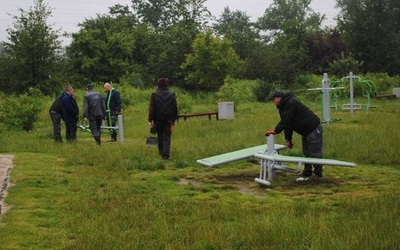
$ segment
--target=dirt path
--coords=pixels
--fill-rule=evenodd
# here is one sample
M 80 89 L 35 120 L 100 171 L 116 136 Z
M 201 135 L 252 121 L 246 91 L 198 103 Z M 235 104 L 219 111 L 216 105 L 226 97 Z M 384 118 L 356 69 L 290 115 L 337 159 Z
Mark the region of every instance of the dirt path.
M 0 215 L 1 215 L 7 212 L 9 208 L 5 203 L 4 205 L 4 199 L 7 195 L 7 189 L 10 185 L 9 180 L 9 176 L 11 171 L 12 165 L 13 155 L 0 155 Z

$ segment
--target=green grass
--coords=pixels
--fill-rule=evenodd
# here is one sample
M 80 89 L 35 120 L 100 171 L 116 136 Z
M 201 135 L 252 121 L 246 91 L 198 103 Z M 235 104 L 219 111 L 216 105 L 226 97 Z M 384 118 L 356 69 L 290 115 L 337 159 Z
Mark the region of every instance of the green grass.
M 376 109 L 357 111 L 351 116 L 348 111 L 332 111 L 332 117 L 342 120 L 324 126 L 324 157 L 355 162 L 356 168 L 324 167 L 324 179 L 306 183 L 297 183 L 293 174 L 278 172 L 272 188 L 262 187 L 253 180 L 258 174 L 259 166 L 245 161 L 240 161 L 210 168 L 195 164 L 197 159 L 265 143 L 264 133 L 275 126 L 279 118 L 273 103 L 240 103 L 235 112 L 235 119 L 231 121 L 209 121 L 207 117 L 198 117 L 178 122 L 174 128 L 170 162 L 161 160 L 155 147 L 145 147 L 145 139 L 150 136 L 147 124 L 147 103 L 138 103 L 124 110 L 125 140 L 124 145 L 107 143 L 98 148 L 90 134 L 79 131 L 77 144 L 53 144 L 51 137 L 51 122 L 45 109 L 42 114 L 34 132 L 3 132 L 0 136 L 0 152 L 15 155 L 11 178 L 13 184 L 6 199 L 11 208 L 8 213 L 0 217 L 0 249 L 398 249 L 398 236 L 400 232 L 400 204 L 398 178 L 400 173 L 398 152 L 400 113 L 400 100 L 373 100 Z M 290 155 L 301 155 L 301 138 L 296 134 Z M 216 107 L 200 101 L 192 110 L 208 111 Z M 307 104 L 320 115 L 320 108 L 312 103 Z M 277 143 L 284 143 L 283 134 L 275 137 Z M 104 142 L 109 135 L 103 134 Z

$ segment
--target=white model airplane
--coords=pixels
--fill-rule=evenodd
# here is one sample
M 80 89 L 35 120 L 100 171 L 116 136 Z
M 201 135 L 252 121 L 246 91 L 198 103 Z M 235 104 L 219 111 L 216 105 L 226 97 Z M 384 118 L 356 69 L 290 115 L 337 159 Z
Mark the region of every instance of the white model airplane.
M 267 139 L 267 145 L 263 145 L 223 154 L 198 160 L 197 163 L 210 167 L 242 159 L 253 157 L 261 159 L 260 164 L 260 174 L 259 178 L 255 178 L 255 181 L 263 185 L 270 186 L 273 179 L 274 179 L 276 170 L 280 170 L 285 172 L 300 173 L 302 164 L 314 164 L 349 167 L 355 167 L 354 163 L 329 159 L 288 156 L 279 155 L 279 150 L 280 150 L 286 147 L 284 145 L 274 144 L 274 135 L 269 135 Z M 282 164 L 283 162 L 292 163 L 297 163 L 297 169 L 290 168 Z M 302 178 L 297 179 L 301 180 Z

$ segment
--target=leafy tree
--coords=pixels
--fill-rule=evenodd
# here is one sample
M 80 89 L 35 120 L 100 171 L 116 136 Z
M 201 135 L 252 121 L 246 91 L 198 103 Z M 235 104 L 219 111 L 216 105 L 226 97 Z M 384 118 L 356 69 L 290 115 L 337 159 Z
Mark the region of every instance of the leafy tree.
M 284 51 L 284 53 L 290 55 L 290 59 L 286 58 L 282 61 L 285 61 L 287 66 L 286 74 L 278 74 L 281 76 L 289 75 L 285 79 L 281 79 L 281 82 L 288 84 L 293 78 L 293 74 L 300 74 L 307 70 L 307 66 L 310 60 L 307 42 L 307 35 L 311 32 L 316 32 L 320 31 L 321 22 L 326 17 L 314 12 L 309 6 L 312 0 L 274 0 L 273 4 L 268 8 L 266 10 L 263 17 L 259 18 L 258 23 L 261 29 L 267 34 L 264 39 L 268 44 L 272 43 L 277 53 L 282 53 L 278 51 L 281 47 Z M 294 70 L 291 72 L 288 70 Z
M 202 5 L 205 0 L 154 1 L 132 0 L 132 13 L 127 6 L 117 5 L 110 8 L 110 13 L 88 20 L 81 24 L 81 30 L 77 33 L 72 35 L 73 41 L 68 51 L 75 70 L 87 81 L 107 80 L 128 82 L 133 85 L 143 86 L 143 82 L 153 84 L 154 80 L 161 76 L 168 77 L 171 82 L 178 82 L 182 77 L 180 73 L 180 66 L 185 60 L 185 54 L 190 52 L 192 43 L 204 23 L 202 17 L 209 12 Z
M 89 82 L 94 81 L 110 81 L 119 82 L 120 78 L 133 72 L 140 73 L 142 69 L 140 65 L 134 62 L 133 58 L 135 47 L 136 38 L 138 35 L 134 28 L 136 21 L 128 11 L 119 5 L 111 9 L 112 15 L 98 15 L 97 18 L 89 19 L 80 24 L 81 28 L 78 33 L 72 34 L 73 40 L 67 51 L 70 61 L 73 65 L 74 70 L 80 74 L 82 78 Z
M 269 36 L 274 39 L 283 38 L 296 37 L 301 40 L 303 34 L 307 31 L 316 31 L 320 30 L 321 23 L 325 18 L 325 16 L 314 12 L 309 6 L 312 0 L 274 0 L 270 7 L 266 9 L 263 17 L 259 18 L 258 23 L 261 29 L 268 32 Z
M 45 94 L 51 94 L 58 91 L 60 84 L 60 80 L 56 78 L 59 71 L 58 66 L 58 62 L 61 46 L 59 40 L 58 31 L 54 31 L 47 23 L 47 19 L 51 16 L 51 9 L 41 0 L 34 0 L 34 6 L 27 12 L 20 8 L 21 16 L 14 16 L 14 28 L 7 29 L 9 42 L 4 42 L 4 56 L 2 60 L 2 67 L 1 72 L 7 85 L 1 85 L 1 90 L 7 93 L 22 93 L 27 91 L 32 88 L 38 88 Z
M 198 33 L 198 28 L 195 23 L 191 26 L 187 23 L 182 22 L 173 25 L 164 30 L 162 34 L 152 34 L 152 39 L 146 50 L 148 54 L 148 60 L 146 65 L 147 73 L 150 76 L 154 79 L 161 77 L 168 77 L 171 84 L 182 82 L 183 80 L 180 67 L 185 61 L 185 55 L 190 53 L 192 48 L 191 48 L 193 41 Z
M 338 76 L 344 76 L 348 75 L 349 72 L 360 72 L 363 65 L 363 62 L 357 61 L 353 56 L 351 52 L 347 57 L 344 53 L 341 53 L 339 58 L 335 60 L 331 63 L 329 63 L 330 73 L 331 73 Z
M 321 74 L 329 72 L 329 63 L 331 63 L 335 60 L 340 58 L 341 54 L 346 52 L 347 50 L 346 44 L 342 37 L 340 33 L 336 28 L 331 30 L 322 32 L 312 32 L 307 35 L 306 40 L 308 47 L 309 54 L 310 60 L 306 67 L 307 71 L 316 74 Z
M 205 0 L 138 0 L 132 0 L 132 6 L 134 13 L 138 18 L 140 23 L 154 29 L 149 34 L 149 38 L 148 42 L 143 49 L 146 53 L 146 74 L 148 79 L 152 79 L 152 83 L 157 78 L 161 76 L 168 77 L 171 84 L 182 82 L 183 78 L 180 72 L 180 66 L 185 60 L 185 54 L 191 53 L 191 48 L 193 41 L 198 33 L 206 26 L 210 13 L 204 5 Z
M 224 79 L 229 75 L 234 77 L 240 75 L 244 68 L 243 63 L 233 49 L 232 44 L 229 40 L 222 40 L 214 36 L 211 31 L 207 31 L 197 36 L 193 43 L 193 52 L 187 56 L 186 60 L 182 66 L 182 68 L 185 73 L 186 87 L 194 89 L 209 90 L 216 90 L 224 84 Z
M 246 13 L 241 11 L 237 11 L 231 12 L 229 8 L 230 7 L 226 7 L 220 18 L 214 26 L 214 28 L 218 34 L 222 35 L 223 37 L 232 41 L 233 47 L 242 60 L 246 59 L 254 48 L 257 41 L 260 38 L 255 23 L 250 22 L 250 17 L 246 15 Z
M 300 68 L 295 60 L 296 60 L 295 52 L 283 44 L 275 44 L 270 46 L 262 45 L 258 45 L 246 61 L 246 70 L 245 77 L 252 79 L 260 79 L 265 82 L 272 83 L 280 84 L 285 86 L 289 86 L 293 82 L 296 77 L 301 74 Z
M 337 2 L 341 10 L 338 20 L 338 26 L 356 60 L 364 62 L 363 71 L 378 72 L 388 72 L 391 74 L 398 74 L 400 66 L 400 30 L 399 26 L 400 22 L 400 2 L 397 0 L 338 0 Z
M 211 15 L 204 5 L 205 0 L 132 0 L 132 7 L 137 15 L 140 22 L 150 24 L 157 30 L 169 27 L 175 24 L 180 23 L 183 21 L 187 21 L 199 23 L 203 23 L 205 21 L 204 17 Z

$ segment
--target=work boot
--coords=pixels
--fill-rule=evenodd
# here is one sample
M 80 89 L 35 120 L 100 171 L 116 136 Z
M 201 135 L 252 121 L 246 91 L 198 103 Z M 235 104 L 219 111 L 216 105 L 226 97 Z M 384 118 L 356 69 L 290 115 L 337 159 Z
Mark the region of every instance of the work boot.
M 323 169 L 322 165 L 314 165 L 314 175 L 318 178 L 322 178 L 322 175 Z
M 100 136 L 94 136 L 94 138 L 96 142 L 96 144 L 100 146 L 101 144 L 101 140 Z
M 111 134 L 111 140 L 107 142 L 116 142 L 117 141 L 116 136 L 116 134 L 114 137 L 114 133 L 112 136 Z
M 311 177 L 312 175 L 312 166 L 308 164 L 305 164 L 304 168 L 302 172 L 302 176 L 308 178 L 306 177 Z

